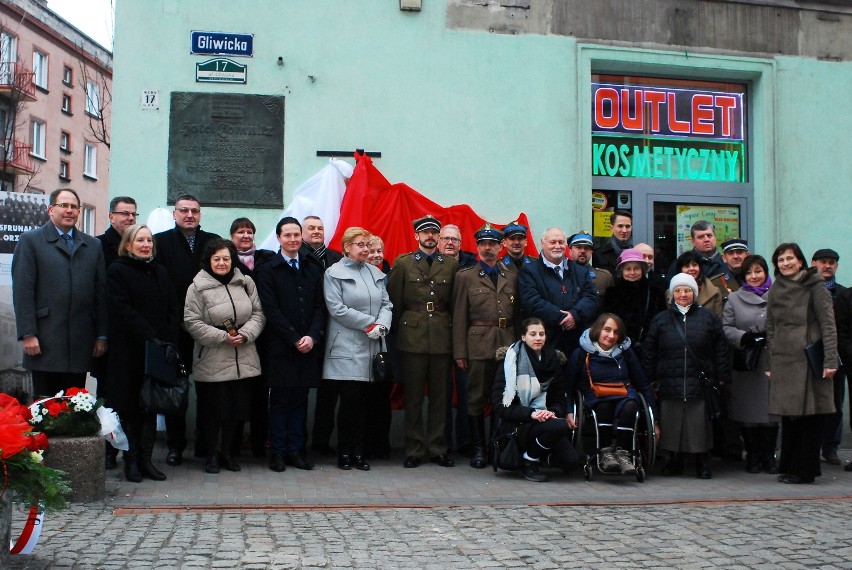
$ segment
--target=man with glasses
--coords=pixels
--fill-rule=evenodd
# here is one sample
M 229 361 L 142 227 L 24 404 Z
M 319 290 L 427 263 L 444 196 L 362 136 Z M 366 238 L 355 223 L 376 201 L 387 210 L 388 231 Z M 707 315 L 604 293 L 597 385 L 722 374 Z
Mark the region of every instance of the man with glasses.
M 92 359 L 103 355 L 107 348 L 107 318 L 103 251 L 98 240 L 75 228 L 80 212 L 80 198 L 74 190 L 62 189 L 51 192 L 48 212 L 50 221 L 41 227 L 22 234 L 16 247 L 12 261 L 13 299 L 17 328 L 17 335 L 23 346 L 23 366 L 32 372 L 34 396 L 51 396 L 70 387 L 84 387 L 87 373 L 92 367 Z
M 220 239 L 219 235 L 200 230 L 201 208 L 199 200 L 191 195 L 181 195 L 176 199 L 173 214 L 175 228 L 154 235 L 155 246 L 158 261 L 167 270 L 180 302 L 180 313 L 182 314 L 188 288 L 200 268 L 201 258 L 205 246 L 211 239 Z M 182 454 L 186 446 L 186 422 L 184 414 L 166 416 L 167 443 L 169 451 L 165 462 L 172 467 L 182 464 Z M 194 343 L 191 336 L 181 327 L 178 345 L 187 370 L 191 370 Z M 197 438 L 196 453 L 207 451 L 198 448 L 201 438 Z
M 462 241 L 460 229 L 457 225 L 447 224 L 441 228 L 438 241 L 438 250 L 445 256 L 451 257 L 455 259 L 459 262 L 459 270 L 476 265 L 477 261 L 476 254 L 461 249 Z
M 105 232 L 97 237 L 101 242 L 104 254 L 105 263 L 107 268 L 119 257 L 118 248 L 122 237 L 126 229 L 132 225 L 136 224 L 138 216 L 136 202 L 133 198 L 125 196 L 118 196 L 111 200 L 109 206 L 109 215 L 110 225 Z

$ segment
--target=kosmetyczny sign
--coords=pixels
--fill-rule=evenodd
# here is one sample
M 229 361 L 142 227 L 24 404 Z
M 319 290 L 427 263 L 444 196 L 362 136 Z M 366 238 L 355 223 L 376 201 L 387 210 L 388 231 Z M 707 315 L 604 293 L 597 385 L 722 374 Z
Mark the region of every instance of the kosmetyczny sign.
M 191 34 L 191 54 L 210 55 L 225 55 L 241 57 L 253 57 L 253 34 L 194 31 Z

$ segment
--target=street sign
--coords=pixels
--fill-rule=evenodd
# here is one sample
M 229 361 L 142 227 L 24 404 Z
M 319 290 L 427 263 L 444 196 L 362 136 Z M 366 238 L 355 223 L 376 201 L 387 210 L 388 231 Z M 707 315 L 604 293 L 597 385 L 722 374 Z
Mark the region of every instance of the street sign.
M 159 110 L 159 90 L 143 90 L 141 98 L 140 107 L 143 110 Z
M 215 58 L 196 64 L 196 82 L 230 83 L 237 84 L 245 84 L 247 81 L 247 66 L 225 58 Z
M 194 31 L 191 34 L 191 54 L 210 55 L 226 55 L 240 57 L 253 57 L 253 34 Z

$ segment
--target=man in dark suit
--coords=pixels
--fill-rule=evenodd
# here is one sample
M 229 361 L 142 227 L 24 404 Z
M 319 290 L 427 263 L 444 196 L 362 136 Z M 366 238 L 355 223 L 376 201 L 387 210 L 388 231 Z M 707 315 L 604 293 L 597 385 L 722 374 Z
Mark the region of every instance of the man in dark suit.
M 14 252 L 12 263 L 13 297 L 18 339 L 22 341 L 24 353 L 23 366 L 32 371 L 34 396 L 51 396 L 70 387 L 84 387 L 87 372 L 91 369 L 93 357 L 99 357 L 106 353 L 108 332 L 103 251 L 98 240 L 75 229 L 80 211 L 80 201 L 76 191 L 64 189 L 51 193 L 48 210 L 50 221 L 41 227 L 22 234 Z
M 319 385 L 321 378 L 321 342 L 326 322 L 326 308 L 323 293 L 323 266 L 314 256 L 301 254 L 302 227 L 294 217 L 284 217 L 277 223 L 276 232 L 280 246 L 279 253 L 261 266 L 257 272 L 259 294 L 267 322 L 259 343 L 263 371 L 270 388 L 269 411 L 269 441 L 271 448 L 270 469 L 276 472 L 284 472 L 288 463 L 299 469 L 310 470 L 315 466 L 304 455 L 306 421 L 309 389 Z
M 118 196 L 111 200 L 109 206 L 109 215 L 110 225 L 105 232 L 97 237 L 101 242 L 104 254 L 105 263 L 107 268 L 119 257 L 118 250 L 120 242 L 125 230 L 129 227 L 137 223 L 138 214 L 136 201 L 133 198 L 125 196 Z
M 190 195 L 181 195 L 176 199 L 173 215 L 176 224 L 174 228 L 154 235 L 157 257 L 160 264 L 166 268 L 176 292 L 182 314 L 188 288 L 199 271 L 204 247 L 210 240 L 220 238 L 217 234 L 203 231 L 200 227 L 201 207 L 198 199 Z M 172 467 L 182 464 L 182 455 L 186 445 L 186 420 L 184 414 L 166 416 L 166 424 L 168 452 L 166 463 Z M 183 360 L 188 369 L 191 369 L 194 341 L 185 329 L 181 328 L 178 345 Z M 200 443 L 198 438 L 196 446 Z
M 453 460 L 449 457 L 445 433 L 447 384 L 452 352 L 451 321 L 451 297 L 458 261 L 436 251 L 441 224 L 435 217 L 428 215 L 413 222 L 415 237 L 420 247 L 412 253 L 399 255 L 393 264 L 388 283 L 388 292 L 393 305 L 393 330 L 397 331 L 397 347 L 401 355 L 405 400 L 405 437 L 406 457 L 403 467 L 414 468 L 419 466 L 428 450 L 431 461 L 445 467 L 455 466 Z M 429 393 L 428 410 L 428 439 L 422 416 L 424 389 L 428 386 Z
M 588 269 L 577 264 L 565 256 L 567 242 L 565 233 L 558 228 L 550 228 L 545 231 L 541 240 L 541 255 L 539 259 L 523 267 L 519 275 L 519 288 L 523 318 L 537 317 L 545 323 L 547 342 L 569 356 L 578 345 L 580 335 L 597 313 L 600 305 L 597 290 Z

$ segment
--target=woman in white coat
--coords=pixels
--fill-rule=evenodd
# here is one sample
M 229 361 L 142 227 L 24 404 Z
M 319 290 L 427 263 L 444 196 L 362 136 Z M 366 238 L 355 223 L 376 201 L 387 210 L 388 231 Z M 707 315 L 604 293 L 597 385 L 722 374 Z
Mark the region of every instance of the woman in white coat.
M 363 453 L 367 385 L 373 380 L 372 367 L 373 356 L 380 351 L 380 338 L 386 334 L 391 324 L 391 305 L 385 284 L 385 275 L 381 270 L 367 262 L 369 251 L 368 242 L 371 234 L 362 228 L 352 226 L 344 232 L 342 242 L 343 258 L 328 269 L 324 276 L 324 294 L 329 316 L 322 380 L 338 382 L 340 398 L 337 420 L 338 440 L 338 467 L 344 470 L 356 468 L 367 472 L 370 468 Z
M 232 471 L 240 471 L 240 467 L 230 454 L 232 440 L 238 423 L 249 419 L 251 391 L 250 381 L 261 374 L 260 362 L 255 343 L 263 328 L 265 321 L 254 281 L 236 268 L 237 253 L 233 243 L 227 240 L 215 239 L 206 244 L 202 257 L 202 269 L 195 277 L 187 292 L 184 311 L 184 323 L 187 331 L 195 341 L 193 353 L 193 373 L 197 396 L 197 415 L 201 432 L 206 439 L 207 458 L 204 471 L 214 474 L 220 472 L 220 466 Z M 217 449 L 221 451 L 221 456 L 217 456 Z

